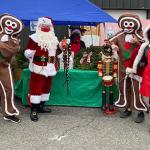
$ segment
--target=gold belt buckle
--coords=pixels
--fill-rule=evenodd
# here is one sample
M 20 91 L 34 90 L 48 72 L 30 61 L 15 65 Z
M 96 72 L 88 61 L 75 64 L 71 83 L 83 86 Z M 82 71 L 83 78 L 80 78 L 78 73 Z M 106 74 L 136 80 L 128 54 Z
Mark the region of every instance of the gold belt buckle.
M 56 57 L 52 58 L 49 56 L 48 59 L 48 63 L 54 63 L 55 65 L 56 61 Z M 52 61 L 54 62 L 51 62 Z
M 44 56 L 45 55 L 41 56 L 41 61 L 44 62 L 45 62 L 46 57 Z
M 48 63 L 50 63 L 51 59 L 50 55 L 48 58 Z

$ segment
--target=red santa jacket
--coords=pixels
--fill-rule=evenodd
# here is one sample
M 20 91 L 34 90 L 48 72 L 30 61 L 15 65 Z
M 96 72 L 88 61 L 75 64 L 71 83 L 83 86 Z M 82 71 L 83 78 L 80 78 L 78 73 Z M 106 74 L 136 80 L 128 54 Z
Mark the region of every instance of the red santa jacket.
M 125 61 L 125 67 L 128 68 L 126 67 L 130 68 L 133 68 L 133 64 L 136 57 L 138 53 L 140 46 L 139 46 L 135 48 L 132 53 L 130 58 L 129 59 Z M 145 69 L 145 66 L 141 66 L 141 68 L 139 64 L 139 67 L 137 69 L 137 73 L 136 74 L 141 77 L 142 77 L 144 69 Z M 141 61 L 142 62 L 146 65 L 147 64 L 144 58 L 144 55 Z
M 52 76 L 56 75 L 57 71 L 56 70 L 55 62 L 56 56 L 56 50 L 52 49 L 50 50 L 46 49 L 45 51 L 45 49 L 41 49 L 41 48 L 42 47 L 38 46 L 36 34 L 34 34 L 30 36 L 27 48 L 25 51 L 25 55 L 27 59 L 28 57 L 30 64 L 29 62 L 29 67 L 30 71 L 35 73 L 43 75 L 47 77 L 48 76 Z

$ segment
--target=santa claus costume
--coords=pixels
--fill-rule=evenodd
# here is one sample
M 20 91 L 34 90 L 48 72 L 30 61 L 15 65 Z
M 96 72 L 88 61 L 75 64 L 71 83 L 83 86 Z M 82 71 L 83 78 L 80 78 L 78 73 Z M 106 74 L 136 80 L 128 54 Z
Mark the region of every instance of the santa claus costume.
M 121 118 L 125 118 L 131 115 L 132 111 L 132 110 L 136 110 L 138 112 L 136 117 L 132 119 L 137 123 L 143 122 L 144 118 L 144 114 L 143 111 L 148 111 L 147 107 L 141 98 L 139 94 L 139 88 L 141 80 L 142 71 L 141 67 L 138 74 L 133 74 L 132 72 L 132 68 L 134 60 L 138 52 L 140 46 L 143 40 L 142 33 L 142 28 L 140 20 L 138 16 L 137 15 L 129 14 L 125 14 L 121 16 L 120 16 L 118 20 L 119 27 L 122 28 L 122 31 L 118 33 L 110 39 L 108 40 L 110 41 L 112 45 L 116 45 L 119 49 L 118 53 L 119 57 L 119 95 L 118 99 L 115 104 L 117 106 L 126 109 L 123 111 L 121 111 L 120 116 Z
M 141 63 L 143 56 L 146 55 L 146 60 L 147 58 L 148 63 L 144 70 L 141 86 L 140 91 L 141 95 L 146 97 L 150 98 L 150 25 L 149 25 L 145 28 L 144 35 L 144 39 L 145 41 L 141 46 L 139 50 L 138 55 L 137 55 L 133 65 L 133 72 L 136 73 L 137 73 L 138 69 L 138 64 Z
M 16 123 L 20 122 L 20 118 L 15 117 L 19 115 L 19 112 L 14 103 L 14 97 L 13 80 L 10 65 L 11 58 L 15 55 L 20 48 L 19 42 L 21 41 L 18 38 L 19 35 L 23 28 L 23 25 L 21 21 L 12 15 L 6 14 L 0 16 L 0 95 L 2 111 L 3 115 L 5 120 L 9 120 Z
M 52 80 L 52 76 L 55 76 L 57 72 L 57 52 L 58 40 L 56 36 L 55 36 L 53 24 L 51 19 L 46 17 L 38 18 L 38 22 L 36 32 L 29 37 L 29 42 L 26 50 L 25 51 L 25 55 L 29 60 L 29 68 L 31 72 L 31 76 L 29 88 L 29 96 L 28 94 L 29 101 L 31 105 L 31 112 L 30 117 L 32 121 L 36 121 L 38 120 L 38 116 L 37 112 L 49 112 L 52 110 L 48 110 L 44 109 L 44 103 L 49 100 L 51 85 Z

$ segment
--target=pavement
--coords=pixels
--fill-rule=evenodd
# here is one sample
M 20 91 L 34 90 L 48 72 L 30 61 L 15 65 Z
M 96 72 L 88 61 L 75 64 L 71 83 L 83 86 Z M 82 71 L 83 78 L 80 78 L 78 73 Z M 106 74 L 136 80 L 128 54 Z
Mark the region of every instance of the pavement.
M 150 135 L 149 131 L 150 127 L 150 119 L 147 114 L 144 123 L 137 124 L 133 122 L 132 117 L 125 119 L 119 118 L 119 113 L 111 116 L 107 116 L 102 113 L 99 108 L 70 107 L 62 107 L 56 106 L 51 107 L 53 112 L 49 114 L 39 114 L 39 122 L 32 122 L 29 117 L 29 108 L 20 106 L 21 112 L 20 117 L 21 123 L 17 124 L 7 121 L 3 120 L 1 113 L 0 116 L 0 150 L 142 150 L 150 150 Z

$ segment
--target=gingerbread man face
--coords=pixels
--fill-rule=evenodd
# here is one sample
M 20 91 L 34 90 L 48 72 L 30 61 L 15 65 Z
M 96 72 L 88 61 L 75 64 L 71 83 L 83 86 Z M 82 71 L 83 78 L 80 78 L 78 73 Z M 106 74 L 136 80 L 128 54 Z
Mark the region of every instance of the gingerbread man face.
M 1 16 L 0 19 L 0 26 L 1 30 L 0 33 L 8 35 L 12 36 L 10 37 L 12 38 L 16 36 L 22 31 L 23 27 L 23 25 L 21 21 L 15 17 L 8 14 L 5 14 Z
M 139 30 L 141 30 L 141 26 L 142 28 L 141 23 L 139 17 L 135 15 L 129 14 L 125 14 L 121 16 L 120 17 L 118 21 L 119 27 L 123 29 L 125 33 L 131 34 L 129 33 L 134 33 Z

